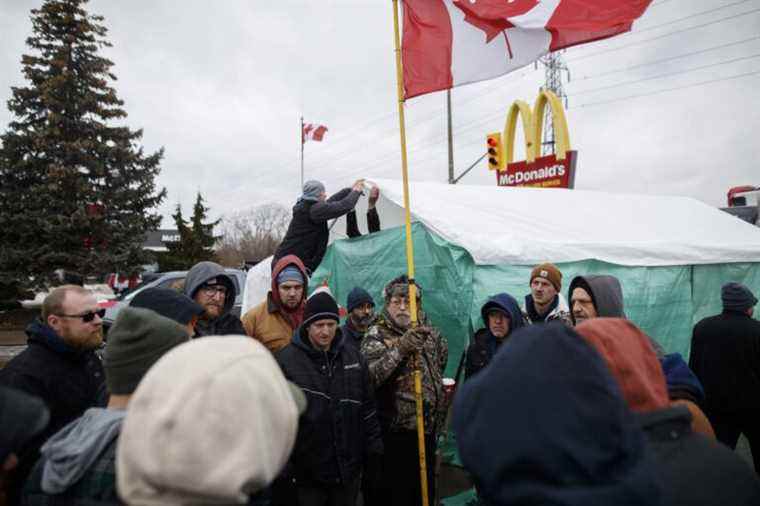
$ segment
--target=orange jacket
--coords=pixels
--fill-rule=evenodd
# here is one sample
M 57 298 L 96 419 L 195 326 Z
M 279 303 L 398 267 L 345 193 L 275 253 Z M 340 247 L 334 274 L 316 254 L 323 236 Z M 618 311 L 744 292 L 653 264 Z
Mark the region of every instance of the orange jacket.
M 272 273 L 272 288 L 265 300 L 248 311 L 241 319 L 247 334 L 261 342 L 273 353 L 283 348 L 290 343 L 293 334 L 302 321 L 308 285 L 308 279 L 304 265 L 299 258 L 293 255 L 289 255 L 282 258 L 276 263 Z M 289 265 L 295 265 L 302 273 L 305 281 L 303 296 L 300 306 L 295 311 L 285 311 L 282 307 L 276 282 L 277 277 L 282 270 Z

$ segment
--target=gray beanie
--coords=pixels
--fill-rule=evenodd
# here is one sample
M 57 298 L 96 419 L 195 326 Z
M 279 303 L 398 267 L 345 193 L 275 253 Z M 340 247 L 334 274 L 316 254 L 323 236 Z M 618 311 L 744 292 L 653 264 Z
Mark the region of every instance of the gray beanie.
M 300 200 L 313 201 L 318 201 L 321 194 L 325 192 L 325 186 L 320 182 L 316 180 L 310 180 L 305 182 L 303 186 L 303 193 Z
M 188 330 L 176 322 L 151 310 L 141 308 L 127 307 L 120 311 L 107 336 L 104 361 L 106 383 L 109 393 L 119 395 L 128 395 L 133 393 L 142 378 L 152 365 L 170 349 L 189 340 Z
M 735 311 L 742 312 L 756 305 L 758 300 L 746 286 L 742 284 L 734 282 L 730 282 L 723 285 L 721 289 L 721 297 L 724 310 Z

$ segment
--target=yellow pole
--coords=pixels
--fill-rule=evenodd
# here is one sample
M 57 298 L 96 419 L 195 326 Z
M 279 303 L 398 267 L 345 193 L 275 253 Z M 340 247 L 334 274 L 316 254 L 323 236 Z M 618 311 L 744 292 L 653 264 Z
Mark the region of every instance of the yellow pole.
M 393 0 L 394 39 L 395 49 L 397 81 L 398 113 L 399 117 L 404 204 L 405 212 L 405 225 L 406 249 L 408 277 L 410 281 L 408 292 L 412 327 L 417 325 L 417 309 L 414 262 L 409 195 L 407 151 L 406 146 L 404 104 L 403 76 L 399 29 L 398 0 Z M 428 506 L 428 495 L 427 472 L 425 449 L 421 370 L 419 366 L 419 357 L 415 356 L 414 384 L 416 407 L 420 475 L 422 506 Z

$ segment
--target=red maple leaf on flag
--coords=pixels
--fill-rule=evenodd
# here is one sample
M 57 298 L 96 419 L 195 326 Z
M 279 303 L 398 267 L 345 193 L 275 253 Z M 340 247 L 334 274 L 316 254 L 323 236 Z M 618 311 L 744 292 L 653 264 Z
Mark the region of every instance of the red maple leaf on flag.
M 482 0 L 473 2 L 469 0 L 454 0 L 454 5 L 465 13 L 465 22 L 485 32 L 487 44 L 500 34 L 504 35 L 510 60 L 514 57 L 506 30 L 515 26 L 507 18 L 524 14 L 537 6 L 540 0 Z

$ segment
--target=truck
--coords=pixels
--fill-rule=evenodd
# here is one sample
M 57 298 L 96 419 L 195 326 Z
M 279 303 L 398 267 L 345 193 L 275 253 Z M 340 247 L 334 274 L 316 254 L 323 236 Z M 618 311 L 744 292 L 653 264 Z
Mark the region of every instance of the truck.
M 760 227 L 760 186 L 743 185 L 730 188 L 727 194 L 727 207 L 723 207 L 722 210 L 756 226 Z

